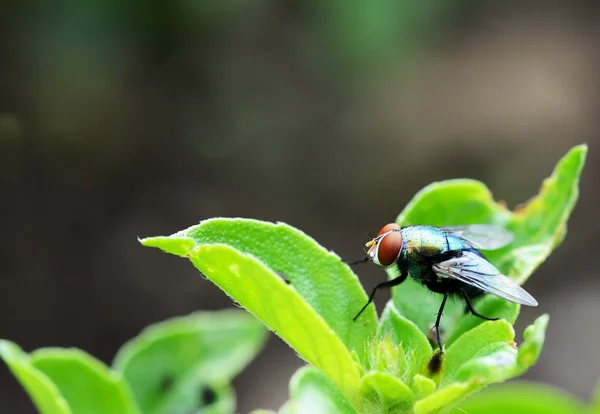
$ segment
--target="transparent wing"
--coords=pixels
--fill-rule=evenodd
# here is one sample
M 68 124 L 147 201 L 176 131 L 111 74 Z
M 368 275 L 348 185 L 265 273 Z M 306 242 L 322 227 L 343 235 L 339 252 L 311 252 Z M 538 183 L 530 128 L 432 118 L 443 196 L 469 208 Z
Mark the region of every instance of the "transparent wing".
M 510 243 L 514 239 L 513 234 L 501 226 L 485 224 L 475 224 L 471 225 L 442 227 L 442 230 L 453 233 L 466 240 L 475 248 L 485 250 L 496 250 Z
M 433 269 L 439 277 L 455 279 L 476 287 L 484 291 L 506 300 L 524 305 L 533 306 L 538 306 L 537 302 L 530 294 L 507 277 L 499 272 L 494 266 L 485 259 L 473 252 L 465 251 L 462 255 L 440 263 L 433 266 Z

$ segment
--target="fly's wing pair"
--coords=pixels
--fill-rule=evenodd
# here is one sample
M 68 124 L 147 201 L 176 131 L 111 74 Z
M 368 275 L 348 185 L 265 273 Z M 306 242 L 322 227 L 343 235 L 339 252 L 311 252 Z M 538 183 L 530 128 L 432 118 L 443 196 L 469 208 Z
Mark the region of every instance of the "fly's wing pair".
M 437 275 L 443 278 L 452 278 L 476 287 L 484 291 L 506 300 L 520 304 L 530 306 L 538 306 L 537 301 L 526 291 L 510 279 L 501 273 L 490 263 L 486 259 L 471 251 L 465 251 L 459 256 L 451 259 L 434 265 L 433 269 Z
M 433 270 L 441 277 L 452 278 L 473 286 L 503 299 L 523 305 L 538 306 L 537 302 L 529 293 L 503 274 L 484 258 L 472 251 L 465 251 L 459 256 L 440 263 L 433 266 Z M 493 250 L 505 246 L 513 240 L 513 235 L 502 227 L 491 225 L 471 225 L 463 226 L 444 227 L 444 231 L 451 232 L 466 240 L 476 249 Z
M 472 224 L 474 225 L 455 226 L 443 227 L 442 231 L 450 232 L 455 234 L 468 242 L 477 249 L 488 250 L 496 250 L 510 243 L 514 238 L 512 233 L 500 226 L 484 224 Z

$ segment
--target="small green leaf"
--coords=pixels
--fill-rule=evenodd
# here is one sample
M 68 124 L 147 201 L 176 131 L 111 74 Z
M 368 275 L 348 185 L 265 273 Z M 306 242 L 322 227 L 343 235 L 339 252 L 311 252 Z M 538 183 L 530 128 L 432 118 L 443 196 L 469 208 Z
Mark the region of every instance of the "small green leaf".
M 454 414 L 495 414 L 516 413 L 539 414 L 577 414 L 585 412 L 584 404 L 574 397 L 557 388 L 544 384 L 520 382 L 514 383 L 505 384 L 488 388 L 470 397 L 449 413 Z
M 5 340 L 0 340 L 0 356 L 5 362 L 29 394 L 40 414 L 72 414 L 69 406 L 54 383 L 41 371 L 31 365 L 30 356 L 22 351 L 20 347 L 13 343 Z
M 362 377 L 361 382 L 360 391 L 362 408 L 359 412 L 370 413 L 411 413 L 415 397 L 411 389 L 405 384 L 397 378 L 390 374 L 383 372 L 371 372 Z
M 477 326 L 462 336 L 449 347 L 445 355 L 446 362 L 444 375 L 441 386 L 447 385 L 453 381 L 456 374 L 462 365 L 474 358 L 482 355 L 482 350 L 491 345 L 498 343 L 512 344 L 514 341 L 514 331 L 512 325 L 505 321 L 500 320 L 498 321 L 488 321 Z
M 524 332 L 524 342 L 519 347 L 518 352 L 517 365 L 518 363 L 517 375 L 520 375 L 528 370 L 531 366 L 535 364 L 539 357 L 545 340 L 545 334 L 549 320 L 549 314 L 543 314 L 534 321 L 534 324 L 527 327 Z
M 382 314 L 379 329 L 379 336 L 387 333 L 391 334 L 394 342 L 402 347 L 404 353 L 408 363 L 406 365 L 408 369 L 399 378 L 410 386 L 413 376 L 422 370 L 424 365 L 431 355 L 432 349 L 428 339 L 419 329 L 415 324 L 404 317 L 396 310 L 392 301 L 389 301 Z
M 466 382 L 473 380 L 483 385 L 496 382 L 501 382 L 508 378 L 518 375 L 515 370 L 516 366 L 517 352 L 513 345 L 503 342 L 496 342 L 488 345 L 481 349 L 473 359 L 467 361 L 459 368 L 454 377 L 454 382 Z
M 49 380 L 53 382 L 69 406 L 73 414 L 136 413 L 140 412 L 134 401 L 131 391 L 127 383 L 119 373 L 110 370 L 106 365 L 82 351 L 77 349 L 43 348 L 33 352 L 30 357 L 31 366 L 43 373 Z
M 356 414 L 356 412 L 331 380 L 323 372 L 311 367 L 303 367 L 295 373 L 290 382 L 290 399 L 279 413 L 300 414 L 308 413 L 315 414 Z
M 396 345 L 389 333 L 382 336 L 375 338 L 370 342 L 367 354 L 370 358 L 365 362 L 364 371 L 374 371 L 385 372 L 401 379 L 407 376 L 410 362 L 407 359 L 404 351 L 401 345 Z
M 251 410 L 250 414 L 277 414 L 276 411 L 265 409 L 256 409 L 252 411 Z
M 369 307 L 357 322 L 353 322 L 353 318 L 367 300 L 367 296 L 355 274 L 340 259 L 337 255 L 323 248 L 314 240 L 300 231 L 283 223 L 276 224 L 257 220 L 217 218 L 208 220 L 168 237 L 157 237 L 144 239 L 140 242 L 147 246 L 158 247 L 170 253 L 188 257 L 194 248 L 202 245 L 225 244 L 239 251 L 253 256 L 289 282 L 295 290 L 324 320 L 350 350 L 356 350 L 362 358 L 366 340 L 374 334 L 377 322 L 377 316 L 373 307 Z
M 325 372 L 347 396 L 354 395 L 359 378 L 357 369 L 350 353 L 338 336 L 302 297 L 298 293 L 293 285 L 286 284 L 271 270 L 252 256 L 240 252 L 233 248 L 223 245 L 201 245 L 189 255 L 193 264 L 207 277 L 260 320 L 295 349 L 298 354 L 311 364 Z
M 436 389 L 436 385 L 435 381 L 427 377 L 420 374 L 416 374 L 413 379 L 411 387 L 414 393 L 417 400 L 419 400 L 433 393 Z
M 579 179 L 585 162 L 588 147 L 581 145 L 572 149 L 560 160 L 551 176 L 545 180 L 539 194 L 514 212 L 510 212 L 501 204 L 495 202 L 489 190 L 480 182 L 466 179 L 450 180 L 431 184 L 418 193 L 395 221 L 400 225 L 423 224 L 442 226 L 483 223 L 502 225 L 511 230 L 515 237 L 511 244 L 499 250 L 484 252 L 487 258 L 502 272 L 520 284 L 524 283 L 531 274 L 561 242 L 565 235 L 567 222 L 577 200 Z M 441 302 L 441 295 L 433 294 L 416 282 L 409 280 L 392 290 L 395 305 L 400 313 L 417 324 L 423 333 L 427 333 Z M 464 316 L 464 304 L 460 301 L 448 301 L 441 323 L 446 345 L 449 345 L 468 329 L 480 324 L 482 320 Z M 475 309 L 487 308 L 491 314 L 482 313 L 489 317 L 504 317 L 511 321 L 519 311 L 512 304 L 510 309 L 482 300 L 474 303 Z M 396 271 L 389 270 L 389 278 L 396 277 Z
M 266 331 L 260 322 L 245 312 L 231 309 L 217 312 L 198 312 L 187 316 L 174 318 L 148 327 L 142 333 L 122 347 L 115 359 L 114 366 L 116 370 L 120 371 L 130 384 L 138 404 L 144 413 L 167 413 L 191 410 L 195 408 L 223 405 L 230 406 L 229 412 L 234 411 L 233 394 L 229 387 L 224 386 L 248 364 L 263 347 L 266 337 Z

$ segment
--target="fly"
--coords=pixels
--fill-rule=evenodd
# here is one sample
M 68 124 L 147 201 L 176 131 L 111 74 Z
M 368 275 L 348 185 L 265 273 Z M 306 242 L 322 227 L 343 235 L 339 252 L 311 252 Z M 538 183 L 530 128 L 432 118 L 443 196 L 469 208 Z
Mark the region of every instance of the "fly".
M 375 238 L 367 243 L 367 257 L 359 262 L 373 261 L 378 266 L 387 268 L 395 266 L 399 272 L 399 276 L 391 280 L 377 284 L 370 294 L 368 301 L 353 319 L 356 320 L 373 300 L 377 290 L 381 288 L 390 288 L 401 284 L 409 276 L 430 290 L 444 296 L 434 325 L 437 343 L 442 354 L 443 348 L 440 337 L 440 320 L 448 297 L 455 296 L 465 301 L 466 311 L 485 320 L 498 320 L 480 314 L 473 308 L 472 301 L 487 293 L 518 304 L 537 307 L 537 301 L 526 291 L 495 268 L 479 250 L 495 250 L 505 246 L 513 240 L 513 235 L 502 227 L 494 225 L 480 224 L 462 226 L 438 227 L 423 225 L 414 225 L 401 228 L 395 222 L 384 226 Z

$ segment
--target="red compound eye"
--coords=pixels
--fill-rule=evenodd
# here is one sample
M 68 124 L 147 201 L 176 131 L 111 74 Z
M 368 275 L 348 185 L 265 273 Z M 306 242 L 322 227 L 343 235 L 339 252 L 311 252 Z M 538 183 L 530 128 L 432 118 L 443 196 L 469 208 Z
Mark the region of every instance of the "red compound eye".
M 389 266 L 395 262 L 399 255 L 400 251 L 402 247 L 402 234 L 398 231 L 392 231 L 386 235 L 379 241 L 378 245 L 377 254 L 377 258 L 379 262 L 382 266 Z M 389 226 L 389 225 L 384 227 L 384 229 Z M 399 228 L 396 224 L 395 227 Z M 389 231 L 393 229 L 389 229 Z
M 377 235 L 377 236 L 381 236 L 383 234 L 388 232 L 392 230 L 398 230 L 401 228 L 395 223 L 390 223 L 388 224 L 387 224 L 383 227 L 382 228 Z

